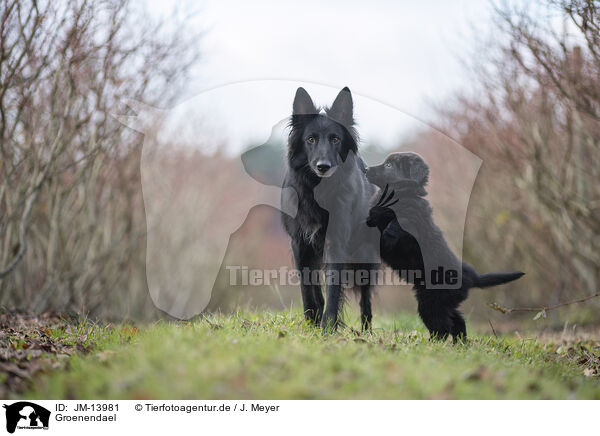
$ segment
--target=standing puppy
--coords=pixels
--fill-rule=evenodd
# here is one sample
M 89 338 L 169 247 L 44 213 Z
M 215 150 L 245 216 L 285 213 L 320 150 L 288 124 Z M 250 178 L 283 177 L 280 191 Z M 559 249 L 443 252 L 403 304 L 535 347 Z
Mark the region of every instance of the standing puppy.
M 418 274 L 405 274 L 405 278 L 414 285 L 418 302 L 418 313 L 433 337 L 443 339 L 450 335 L 456 340 L 466 337 L 466 327 L 464 319 L 457 307 L 468 297 L 469 289 L 475 287 L 483 288 L 510 282 L 523 276 L 523 272 L 479 274 L 474 268 L 458 259 L 448 246 L 442 232 L 433 220 L 431 208 L 428 201 L 424 198 L 427 194 L 425 187 L 429 178 L 429 168 L 422 158 L 414 153 L 393 153 L 388 156 L 382 165 L 369 168 L 366 174 L 370 182 L 384 189 L 379 201 L 370 210 L 367 222 L 368 226 L 377 227 L 381 233 L 380 248 L 381 258 L 396 271 L 414 272 Z M 441 269 L 445 272 L 440 279 L 451 281 L 453 286 L 432 286 L 431 276 Z
M 301 272 L 301 288 L 305 317 L 326 329 L 336 329 L 343 296 L 342 270 L 355 269 L 357 265 L 346 264 L 346 259 L 353 258 L 356 250 L 377 253 L 378 237 L 370 244 L 362 244 L 356 239 L 367 231 L 365 220 L 376 188 L 367 181 L 364 173 L 366 166 L 358 154 L 357 135 L 354 126 L 352 97 L 349 88 L 342 89 L 330 108 L 318 109 L 304 88 L 298 88 L 293 105 L 293 112 L 290 123 L 291 129 L 288 142 L 288 169 L 283 188 L 293 188 L 297 194 L 298 210 L 296 218 L 282 213 L 283 224 L 290 238 L 296 268 Z M 364 284 L 360 289 L 361 320 L 364 328 L 369 328 L 372 319 L 370 295 L 371 289 L 370 284 Z M 326 284 L 327 305 L 325 306 L 320 284 L 312 281 L 321 269 L 337 274 L 337 279 Z M 329 220 L 332 216 L 345 218 L 335 220 L 335 225 Z M 317 186 L 319 197 L 315 198 Z M 283 197 L 282 202 L 289 201 Z

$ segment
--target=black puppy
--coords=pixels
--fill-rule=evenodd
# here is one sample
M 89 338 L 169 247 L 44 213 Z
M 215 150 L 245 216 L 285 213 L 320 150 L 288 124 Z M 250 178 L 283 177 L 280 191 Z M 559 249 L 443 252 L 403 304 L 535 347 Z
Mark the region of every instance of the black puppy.
M 427 194 L 425 187 L 429 178 L 429 168 L 422 158 L 414 153 L 393 153 L 388 156 L 382 165 L 368 168 L 366 175 L 368 180 L 381 188 L 385 187 L 378 202 L 370 209 L 367 221 L 368 226 L 377 227 L 381 233 L 380 248 L 381 258 L 396 271 L 411 272 L 402 276 L 413 284 L 418 302 L 418 313 L 432 336 L 443 340 L 452 334 L 454 341 L 466 337 L 466 327 L 464 319 L 457 307 L 468 297 L 469 289 L 475 287 L 484 288 L 509 282 L 524 276 L 523 272 L 479 274 L 474 268 L 458 259 L 448 246 L 442 232 L 433 220 L 431 208 L 428 201 L 424 198 Z M 432 284 L 432 274 L 443 283 Z

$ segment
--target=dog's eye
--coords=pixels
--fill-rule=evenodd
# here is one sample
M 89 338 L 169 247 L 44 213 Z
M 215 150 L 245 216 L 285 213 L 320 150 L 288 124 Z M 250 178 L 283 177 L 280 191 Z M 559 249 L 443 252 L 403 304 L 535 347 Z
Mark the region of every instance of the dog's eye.
M 314 144 L 315 142 L 315 138 L 312 136 L 310 136 L 307 138 L 307 142 L 310 144 Z
M 336 136 L 332 136 L 331 138 L 331 142 L 334 144 L 337 144 L 340 140 L 340 138 Z
M 387 168 L 391 168 L 392 166 L 392 164 L 388 162 L 388 164 L 387 162 L 384 166 Z

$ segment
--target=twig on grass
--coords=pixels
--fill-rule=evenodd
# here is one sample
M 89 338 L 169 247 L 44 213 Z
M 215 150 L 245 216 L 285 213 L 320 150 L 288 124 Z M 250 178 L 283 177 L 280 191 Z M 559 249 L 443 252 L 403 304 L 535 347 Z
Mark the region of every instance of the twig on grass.
M 490 319 L 488 319 L 488 321 L 489 323 L 493 333 L 496 338 L 497 338 L 497 335 L 494 327 Z
M 537 312 L 533 319 L 536 320 L 542 317 L 546 319 L 547 312 L 561 307 L 573 304 L 581 303 L 600 296 L 600 292 L 580 299 L 563 302 L 551 306 L 531 307 L 526 307 L 508 308 L 501 306 L 496 302 L 486 304 L 491 308 L 500 312 L 504 314 L 515 312 Z

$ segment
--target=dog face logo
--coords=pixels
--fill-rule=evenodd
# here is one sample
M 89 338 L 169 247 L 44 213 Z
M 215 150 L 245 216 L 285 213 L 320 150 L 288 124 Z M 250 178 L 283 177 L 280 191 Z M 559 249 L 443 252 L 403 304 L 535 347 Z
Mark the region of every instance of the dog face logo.
M 4 405 L 6 417 L 6 428 L 9 433 L 14 433 L 16 429 L 48 429 L 51 412 L 43 407 L 31 402 L 22 401 L 8 405 Z

